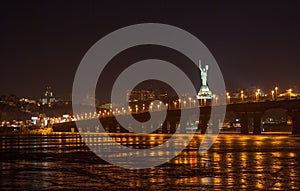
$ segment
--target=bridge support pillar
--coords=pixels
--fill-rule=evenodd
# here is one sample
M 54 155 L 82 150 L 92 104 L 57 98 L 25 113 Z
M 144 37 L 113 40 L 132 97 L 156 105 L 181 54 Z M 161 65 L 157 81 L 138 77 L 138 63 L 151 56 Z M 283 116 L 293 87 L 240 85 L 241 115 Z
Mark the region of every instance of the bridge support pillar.
M 185 117 L 181 119 L 180 126 L 180 133 L 185 134 L 186 132 L 187 123 L 188 121 L 187 117 Z
M 172 121 L 170 123 L 170 133 L 173 134 L 175 133 L 176 129 L 176 122 Z
M 292 117 L 293 126 L 292 127 L 292 134 L 300 134 L 300 111 L 296 110 L 298 111 L 291 111 L 290 114 Z
M 209 117 L 207 116 L 200 116 L 198 127 L 198 130 L 200 130 L 201 134 L 205 134 L 206 131 L 208 126 L 207 126 L 209 119 Z
M 212 133 L 214 134 L 218 134 L 220 130 L 219 123 L 219 119 L 215 117 L 211 119 L 210 119 L 212 123 L 211 130 L 212 128 Z
M 262 113 L 255 113 L 253 117 L 253 134 L 261 134 L 261 121 Z
M 167 134 L 168 132 L 168 128 L 169 124 L 168 123 L 170 122 L 164 122 L 161 128 L 162 128 L 162 132 L 163 134 Z
M 248 118 L 247 114 L 242 114 L 240 118 L 241 122 L 241 129 L 240 133 L 243 134 L 248 134 L 249 133 L 248 126 Z

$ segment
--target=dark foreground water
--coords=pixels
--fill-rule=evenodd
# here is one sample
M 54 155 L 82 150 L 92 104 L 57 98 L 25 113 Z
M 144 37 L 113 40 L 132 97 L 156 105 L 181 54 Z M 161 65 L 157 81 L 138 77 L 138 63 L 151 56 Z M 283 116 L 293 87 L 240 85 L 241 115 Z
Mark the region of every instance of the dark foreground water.
M 202 155 L 198 155 L 197 144 L 202 135 L 197 136 L 187 149 L 174 159 L 160 166 L 149 169 L 135 170 L 126 169 L 114 166 L 100 159 L 85 147 L 79 134 L 54 134 L 50 135 L 1 135 L 0 148 L 1 153 L 0 160 L 0 190 L 7 190 L 300 190 L 300 138 L 287 135 L 247 135 L 221 134 L 211 149 Z M 157 143 L 166 139 L 167 135 L 156 135 L 144 137 L 135 137 L 131 135 L 114 134 L 117 140 L 131 147 L 139 148 L 153 141 Z M 165 153 L 158 153 L 153 157 L 164 157 Z

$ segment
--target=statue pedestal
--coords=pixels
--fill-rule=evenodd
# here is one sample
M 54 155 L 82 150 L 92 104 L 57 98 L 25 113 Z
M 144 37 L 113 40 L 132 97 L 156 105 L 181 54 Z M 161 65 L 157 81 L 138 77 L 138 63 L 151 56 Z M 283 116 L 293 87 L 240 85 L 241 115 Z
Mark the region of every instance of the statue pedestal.
M 213 95 L 212 97 L 212 92 L 210 90 L 207 85 L 203 85 L 203 87 L 202 85 L 197 95 L 197 99 L 212 99 Z

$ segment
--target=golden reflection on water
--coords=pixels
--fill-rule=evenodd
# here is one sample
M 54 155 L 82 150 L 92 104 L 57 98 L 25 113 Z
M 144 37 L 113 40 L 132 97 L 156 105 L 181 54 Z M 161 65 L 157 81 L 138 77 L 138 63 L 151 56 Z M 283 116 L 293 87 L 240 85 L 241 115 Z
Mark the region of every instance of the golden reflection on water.
M 35 187 L 64 188 L 68 185 L 75 185 L 104 186 L 115 188 L 129 187 L 134 188 L 162 189 L 166 188 L 183 189 L 207 188 L 213 190 L 299 190 L 300 176 L 299 151 L 300 141 L 298 137 L 281 136 L 227 135 L 220 135 L 211 149 L 200 155 L 197 150 L 203 136 L 198 134 L 182 153 L 164 165 L 150 169 L 136 170 L 126 170 L 103 162 L 99 163 L 88 161 L 89 157 L 83 159 L 81 153 L 88 155 L 89 151 L 78 134 L 58 134 L 51 136 L 21 137 L 17 139 L 8 139 L 2 136 L 0 141 L 2 154 L 8 152 L 15 152 L 19 149 L 29 154 L 0 162 L 1 177 L 0 184 L 9 186 L 16 178 L 25 181 L 27 186 L 34 182 Z M 153 147 L 166 141 L 168 136 L 160 135 L 142 136 L 132 135 L 116 134 L 112 136 L 114 140 L 128 147 L 137 148 L 137 152 L 142 148 Z M 109 139 L 91 134 L 86 140 L 95 145 L 104 144 L 110 145 Z M 170 156 L 173 151 L 159 151 L 150 153 L 149 157 L 154 159 Z M 178 146 L 187 139 L 182 134 L 174 145 Z M 34 159 L 29 157 L 40 153 L 47 154 L 45 158 Z M 124 154 L 119 154 L 119 157 L 129 157 Z M 16 173 L 16 168 L 21 172 Z

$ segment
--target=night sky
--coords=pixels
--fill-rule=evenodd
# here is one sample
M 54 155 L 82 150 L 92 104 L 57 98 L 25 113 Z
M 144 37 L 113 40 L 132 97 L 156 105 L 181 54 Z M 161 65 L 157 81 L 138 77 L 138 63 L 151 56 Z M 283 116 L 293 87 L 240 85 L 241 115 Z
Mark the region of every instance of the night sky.
M 239 88 L 247 88 L 254 85 L 269 90 L 277 84 L 283 89 L 298 86 L 299 82 L 300 62 L 300 18 L 299 3 L 295 1 L 256 1 L 210 1 L 199 3 L 176 3 L 172 1 L 149 1 L 145 2 L 137 1 L 125 1 L 105 3 L 98 1 L 87 1 L 1 1 L 0 6 L 0 95 L 17 94 L 15 95 L 37 98 L 43 94 L 46 85 L 50 85 L 56 96 L 65 98 L 71 95 L 73 79 L 77 68 L 82 58 L 89 48 L 102 37 L 119 28 L 134 24 L 152 22 L 163 23 L 173 25 L 188 31 L 199 38 L 208 48 L 216 59 L 223 73 L 227 89 L 232 90 Z

